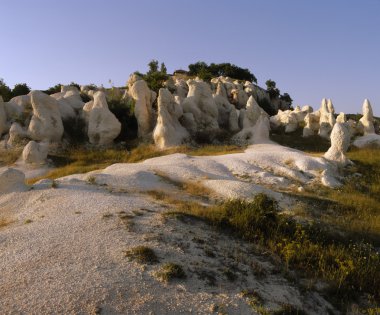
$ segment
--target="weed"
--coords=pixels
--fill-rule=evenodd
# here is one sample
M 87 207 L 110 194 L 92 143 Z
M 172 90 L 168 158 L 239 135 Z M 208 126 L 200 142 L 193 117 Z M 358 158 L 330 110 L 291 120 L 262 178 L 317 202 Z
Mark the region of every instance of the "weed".
M 28 219 L 24 221 L 24 224 L 29 224 L 33 222 L 31 219 Z
M 125 253 L 126 257 L 127 257 L 138 262 L 142 264 L 154 264 L 159 262 L 158 258 L 153 249 L 150 248 L 145 246 L 138 246 L 133 248 L 132 248 Z
M 186 274 L 183 269 L 181 265 L 174 263 L 166 263 L 161 267 L 159 271 L 157 271 L 156 276 L 159 279 L 164 282 L 169 282 L 175 279 L 184 279 L 186 278 Z

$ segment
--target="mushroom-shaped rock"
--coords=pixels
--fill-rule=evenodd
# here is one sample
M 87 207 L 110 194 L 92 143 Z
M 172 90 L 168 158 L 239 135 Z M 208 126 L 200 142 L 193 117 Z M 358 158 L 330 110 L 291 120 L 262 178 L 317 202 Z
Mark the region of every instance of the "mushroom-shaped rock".
M 25 184 L 25 174 L 21 171 L 11 168 L 4 168 L 0 170 L 0 194 L 3 193 L 7 193 L 14 192 L 23 191 L 27 190 L 27 186 Z
M 364 134 L 365 135 L 372 134 L 376 133 L 375 132 L 373 121 L 373 114 L 372 107 L 368 99 L 365 99 L 363 105 L 362 109 L 363 111 L 363 116 L 359 121 L 357 128 L 359 132 Z
M 180 124 L 179 119 L 183 113 L 181 106 L 176 103 L 173 96 L 168 89 L 161 88 L 159 91 L 158 102 L 158 114 L 157 123 L 155 128 L 153 132 L 153 136 L 155 144 L 161 149 L 167 148 L 173 146 L 177 146 L 182 144 L 189 139 L 190 136 L 187 130 Z
M 22 158 L 25 163 L 30 164 L 43 164 L 46 162 L 48 151 L 48 144 L 46 143 L 38 143 L 34 141 L 30 141 L 24 148 L 22 154 Z
M 345 153 L 346 153 L 350 144 L 350 132 L 346 124 L 342 123 L 336 123 L 331 133 L 331 146 L 325 154 L 324 157 L 328 160 L 332 161 L 342 166 L 344 166 L 350 163 L 350 160 L 346 157 Z
M 2 98 L 0 95 L 0 136 L 1 138 L 2 134 L 8 131 L 7 123 L 7 119 L 5 110 L 5 106 Z
M 106 99 L 105 92 L 99 91 L 94 94 L 94 99 L 92 107 L 88 115 L 88 135 L 90 143 L 94 144 L 103 145 L 107 145 L 111 144 L 116 137 L 120 134 L 121 128 L 121 124 L 115 116 L 109 109 Z
M 191 113 L 197 126 L 196 131 L 201 133 L 208 134 L 211 138 L 217 132 L 219 131 L 218 118 L 218 108 L 212 95 L 210 87 L 206 82 L 194 80 L 188 80 L 187 83 L 189 87 L 189 92 L 187 98 L 183 100 L 182 105 L 184 113 Z M 193 132 L 190 129 L 189 132 Z
M 152 128 L 152 104 L 154 100 L 152 93 L 147 84 L 144 80 L 137 80 L 132 85 L 129 90 L 130 94 L 135 101 L 135 109 L 134 113 L 137 120 L 138 126 L 138 135 L 140 138 L 146 136 L 151 132 Z
M 29 124 L 28 133 L 33 140 L 42 141 L 49 141 L 56 142 L 60 141 L 64 130 L 58 103 L 54 98 L 40 91 L 31 91 L 31 99 L 33 111 L 33 115 Z

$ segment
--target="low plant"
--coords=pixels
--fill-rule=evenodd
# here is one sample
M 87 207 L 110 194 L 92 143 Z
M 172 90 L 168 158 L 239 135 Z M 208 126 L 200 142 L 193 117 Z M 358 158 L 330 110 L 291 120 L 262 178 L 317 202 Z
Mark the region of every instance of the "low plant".
M 150 248 L 146 246 L 136 246 L 136 247 L 129 249 L 131 250 L 126 251 L 125 256 L 142 264 L 154 264 L 159 262 L 159 260 L 153 249 Z
M 175 279 L 184 279 L 186 278 L 186 274 L 183 269 L 181 265 L 174 263 L 166 263 L 161 267 L 159 271 L 157 271 L 156 276 L 159 279 L 164 282 L 169 282 Z

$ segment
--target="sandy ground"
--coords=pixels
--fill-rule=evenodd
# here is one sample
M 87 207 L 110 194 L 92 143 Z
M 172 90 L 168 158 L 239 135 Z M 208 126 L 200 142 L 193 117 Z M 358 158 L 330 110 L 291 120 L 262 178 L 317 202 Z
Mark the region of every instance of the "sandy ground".
M 264 306 L 275 310 L 284 303 L 306 308 L 310 314 L 322 314 L 329 305 L 317 293 L 301 293 L 299 289 L 288 282 L 274 265 L 264 256 L 255 253 L 250 245 L 213 230 L 201 222 L 165 217 L 161 214 L 170 209 L 143 194 L 113 193 L 103 187 L 82 182 L 62 183 L 55 189 L 37 185 L 29 192 L 13 193 L 0 196 L 1 216 L 13 221 L 0 229 L 0 308 L 2 314 L 211 314 L 219 312 L 230 314 L 255 314 L 249 303 L 249 298 L 242 297 L 241 290 L 248 289 L 258 293 Z M 125 251 L 137 245 L 145 245 L 155 250 L 160 260 L 157 265 L 142 265 L 125 257 Z M 179 263 L 185 270 L 187 278 L 166 284 L 156 278 L 155 273 L 165 261 Z M 236 279 L 228 280 L 226 273 L 230 269 Z M 122 217 L 126 213 L 133 217 L 126 222 Z

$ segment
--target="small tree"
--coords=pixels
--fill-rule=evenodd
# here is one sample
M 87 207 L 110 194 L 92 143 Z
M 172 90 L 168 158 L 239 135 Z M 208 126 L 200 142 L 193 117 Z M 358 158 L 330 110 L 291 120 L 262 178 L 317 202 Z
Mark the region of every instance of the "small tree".
M 276 98 L 280 95 L 280 91 L 276 86 L 276 82 L 270 79 L 266 81 L 267 91 L 272 99 L 275 98 Z
M 21 84 L 16 84 L 12 90 L 12 95 L 13 97 L 17 96 L 24 95 L 28 94 L 30 91 L 30 87 L 25 83 L 19 83 Z
M 12 97 L 12 93 L 10 88 L 5 83 L 3 79 L 0 79 L 0 94 L 5 102 L 9 101 Z
M 148 64 L 149 69 L 147 73 L 148 74 L 149 74 L 153 73 L 158 72 L 158 67 L 159 63 L 158 61 L 153 59 L 154 60 L 151 60 Z
M 167 69 L 164 63 L 162 61 L 160 68 L 160 72 L 164 74 L 167 74 Z

